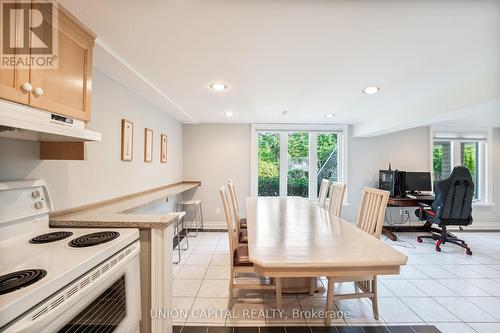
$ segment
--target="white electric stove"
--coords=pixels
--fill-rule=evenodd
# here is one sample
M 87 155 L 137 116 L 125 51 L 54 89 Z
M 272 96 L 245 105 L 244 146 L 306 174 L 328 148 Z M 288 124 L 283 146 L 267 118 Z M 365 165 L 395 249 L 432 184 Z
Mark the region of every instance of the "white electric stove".
M 42 180 L 0 183 L 0 331 L 13 332 L 75 332 L 83 330 L 87 332 L 137 332 L 141 315 L 140 304 L 139 256 L 140 249 L 138 229 L 98 229 L 50 228 L 48 214 L 52 207 L 48 190 Z

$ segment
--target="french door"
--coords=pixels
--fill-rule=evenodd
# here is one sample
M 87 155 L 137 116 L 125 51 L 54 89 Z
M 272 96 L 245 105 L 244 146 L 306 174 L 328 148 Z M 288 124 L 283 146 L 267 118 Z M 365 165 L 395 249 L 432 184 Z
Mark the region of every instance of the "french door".
M 289 129 L 257 129 L 254 134 L 253 147 L 254 159 L 253 164 L 252 194 L 260 196 L 300 196 L 313 199 L 317 198 L 320 183 L 322 179 L 328 179 L 334 181 L 343 181 L 343 171 L 343 147 L 342 132 L 336 131 Z

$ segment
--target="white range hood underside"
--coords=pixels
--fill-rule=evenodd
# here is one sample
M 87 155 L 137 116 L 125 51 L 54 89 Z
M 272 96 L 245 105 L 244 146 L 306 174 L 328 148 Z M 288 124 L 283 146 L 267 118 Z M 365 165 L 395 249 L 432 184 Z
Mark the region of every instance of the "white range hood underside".
M 101 134 L 85 128 L 85 122 L 80 120 L 67 117 L 63 117 L 56 114 L 0 99 L 0 137 L 33 141 L 48 142 L 64 142 L 101 141 Z

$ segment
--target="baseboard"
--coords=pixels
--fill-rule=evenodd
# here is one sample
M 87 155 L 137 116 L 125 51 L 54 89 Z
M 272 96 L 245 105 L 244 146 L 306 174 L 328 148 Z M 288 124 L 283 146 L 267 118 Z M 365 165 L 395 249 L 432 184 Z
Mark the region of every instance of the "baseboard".
M 464 226 L 462 231 L 493 231 L 497 232 L 500 231 L 500 222 L 475 222 L 468 226 Z M 396 228 L 400 226 L 404 228 L 410 226 L 410 223 L 400 224 L 389 224 L 387 223 L 383 225 L 389 229 L 396 227 Z M 454 231 L 459 231 L 459 226 L 449 226 L 447 230 Z M 411 226 L 421 226 L 424 224 L 421 222 L 411 222 Z
M 464 227 L 464 231 L 500 231 L 500 222 L 473 222 L 470 226 Z M 204 221 L 204 229 L 209 230 L 227 230 L 226 222 L 221 221 Z M 419 222 L 412 222 L 411 225 L 423 225 L 423 223 Z M 450 227 L 449 226 L 448 230 L 458 230 L 458 228 Z M 389 226 L 386 223 L 385 226 Z
M 227 230 L 227 227 L 226 222 L 212 221 L 205 221 L 204 224 L 204 229 L 206 230 L 210 230 L 214 229 L 219 230 Z

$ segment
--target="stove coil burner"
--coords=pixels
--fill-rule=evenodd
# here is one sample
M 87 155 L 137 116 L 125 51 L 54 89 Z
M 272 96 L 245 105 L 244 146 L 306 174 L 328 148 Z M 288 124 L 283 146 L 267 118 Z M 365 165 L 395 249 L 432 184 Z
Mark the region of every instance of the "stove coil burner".
M 0 276 L 0 295 L 6 294 L 30 285 L 38 281 L 47 275 L 47 271 L 40 269 L 29 269 L 10 273 L 5 275 Z
M 108 242 L 116 238 L 120 235 L 118 232 L 110 231 L 105 231 L 103 232 L 98 232 L 85 235 L 74 239 L 70 241 L 68 245 L 71 247 L 88 247 Z
M 74 234 L 72 232 L 62 231 L 59 232 L 53 232 L 40 235 L 33 238 L 29 241 L 30 243 L 35 244 L 41 244 L 48 243 L 64 239 L 69 237 L 73 235 Z

